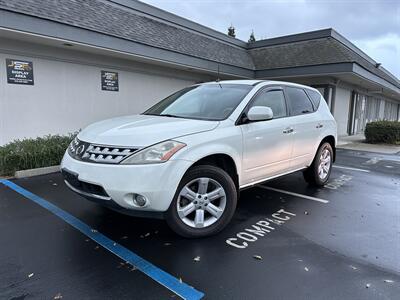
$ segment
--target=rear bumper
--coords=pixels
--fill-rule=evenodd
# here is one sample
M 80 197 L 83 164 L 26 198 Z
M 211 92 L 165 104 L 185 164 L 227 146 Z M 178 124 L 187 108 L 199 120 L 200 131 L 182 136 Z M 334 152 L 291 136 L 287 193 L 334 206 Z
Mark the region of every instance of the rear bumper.
M 182 160 L 173 160 L 159 164 L 137 165 L 112 165 L 89 163 L 76 160 L 72 158 L 66 152 L 61 164 L 61 169 L 73 174 L 80 183 L 74 185 L 72 181 L 65 177 L 67 186 L 79 194 L 88 199 L 95 202 L 126 214 L 134 215 L 152 213 L 163 212 L 167 210 L 173 198 L 180 181 L 186 171 L 193 162 Z M 133 198 L 136 193 L 145 197 L 148 203 L 143 207 L 139 207 L 133 202 Z M 82 182 L 84 186 L 80 185 Z

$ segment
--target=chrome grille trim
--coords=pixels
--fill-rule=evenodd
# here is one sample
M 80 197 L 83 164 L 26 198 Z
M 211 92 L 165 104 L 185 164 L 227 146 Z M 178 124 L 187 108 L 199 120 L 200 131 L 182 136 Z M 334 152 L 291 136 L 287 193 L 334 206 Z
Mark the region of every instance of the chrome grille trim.
M 82 141 L 77 138 L 75 138 L 70 144 L 68 148 L 68 152 L 72 158 L 82 161 L 95 163 L 114 164 L 119 164 L 122 160 L 126 158 L 135 152 L 139 150 L 139 148 L 120 146 L 94 144 Z

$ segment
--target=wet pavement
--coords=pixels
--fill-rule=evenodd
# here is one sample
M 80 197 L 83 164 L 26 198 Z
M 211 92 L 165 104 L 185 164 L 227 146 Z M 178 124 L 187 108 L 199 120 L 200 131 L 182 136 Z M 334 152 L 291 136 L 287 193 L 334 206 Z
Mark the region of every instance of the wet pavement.
M 328 186 L 318 189 L 307 186 L 299 172 L 242 191 L 236 214 L 230 225 L 217 236 L 195 240 L 188 240 L 175 235 L 162 220 L 141 219 L 122 215 L 92 203 L 71 192 L 64 184 L 59 173 L 25 179 L 13 180 L 12 182 L 68 213 L 125 249 L 141 257 L 204 295 L 204 299 L 399 299 L 400 291 L 400 156 L 337 149 L 337 161 Z M 0 184 L 0 299 L 74 299 L 180 299 L 174 290 L 135 268 L 51 212 L 7 186 Z

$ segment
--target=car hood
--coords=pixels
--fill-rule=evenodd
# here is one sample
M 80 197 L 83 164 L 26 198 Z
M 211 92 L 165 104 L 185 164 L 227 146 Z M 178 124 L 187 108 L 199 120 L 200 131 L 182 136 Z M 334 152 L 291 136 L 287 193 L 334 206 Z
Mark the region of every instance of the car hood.
M 181 136 L 212 130 L 218 126 L 219 122 L 215 121 L 198 120 L 148 115 L 134 115 L 132 116 L 127 116 L 110 119 L 98 122 L 88 126 L 77 135 L 80 140 L 92 143 L 106 145 L 145 147 L 165 140 L 177 138 Z

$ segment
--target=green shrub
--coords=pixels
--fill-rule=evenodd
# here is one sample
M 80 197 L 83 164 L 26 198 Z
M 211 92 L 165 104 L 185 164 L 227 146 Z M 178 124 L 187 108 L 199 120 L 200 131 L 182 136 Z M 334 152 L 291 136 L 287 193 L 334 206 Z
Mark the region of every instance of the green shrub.
M 72 139 L 75 137 L 75 134 L 70 134 L 65 136 L 57 135 L 50 135 L 33 139 L 16 140 L 0 147 L 0 175 L 13 175 L 16 171 L 42 167 L 46 167 L 60 164 L 62 158 L 64 153 Z
M 375 122 L 367 123 L 365 131 L 366 141 L 369 143 L 379 143 L 396 144 L 400 144 L 400 122 L 396 121 L 377 121 Z

